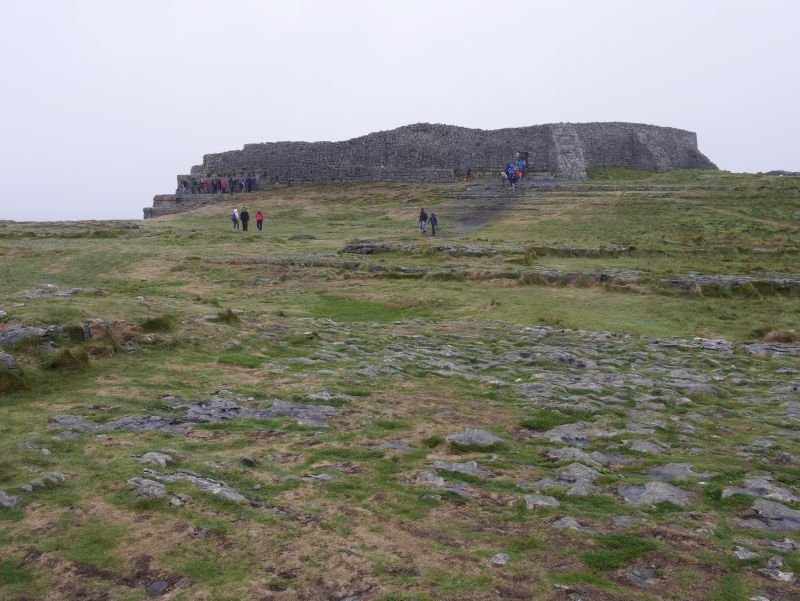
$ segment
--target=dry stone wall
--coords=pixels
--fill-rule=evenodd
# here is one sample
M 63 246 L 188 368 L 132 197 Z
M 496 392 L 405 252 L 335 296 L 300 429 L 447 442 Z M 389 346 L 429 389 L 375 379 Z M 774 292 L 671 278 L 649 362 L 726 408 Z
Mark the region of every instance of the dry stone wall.
M 614 166 L 658 170 L 685 168 L 717 169 L 715 165 L 698 150 L 696 135 L 686 130 L 633 123 L 604 122 L 575 124 L 563 123 L 491 130 L 474 129 L 438 124 L 415 124 L 339 142 L 273 142 L 244 145 L 244 149 L 204 155 L 202 164 L 193 166 L 188 175 L 178 175 L 178 191 L 181 178 L 221 177 L 259 175 L 261 186 L 277 179 L 283 183 L 317 182 L 322 183 L 373 180 L 407 179 L 435 181 L 448 181 L 469 165 L 474 169 L 501 169 L 520 152 L 527 153 L 530 169 L 536 172 L 549 172 L 559 179 L 572 180 L 585 179 L 587 168 L 594 166 Z M 190 209 L 193 202 L 176 203 L 181 195 L 176 195 L 174 212 Z M 152 217 L 170 210 L 162 196 L 160 211 L 150 211 Z

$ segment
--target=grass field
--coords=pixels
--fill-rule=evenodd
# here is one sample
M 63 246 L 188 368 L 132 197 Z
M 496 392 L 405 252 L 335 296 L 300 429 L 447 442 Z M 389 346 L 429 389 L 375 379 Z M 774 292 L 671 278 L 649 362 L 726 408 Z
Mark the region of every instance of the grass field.
M 514 197 L 491 181 L 445 184 L 402 182 L 296 186 L 233 197 L 227 205 L 141 222 L 26 224 L 0 221 L 0 334 L 18 369 L 0 369 L 0 503 L 0 543 L 0 599 L 186 600 L 703 599 L 796 599 L 800 553 L 799 339 L 800 335 L 800 182 L 797 178 L 691 171 L 660 173 L 596 168 L 587 182 L 551 189 L 525 188 Z M 232 206 L 265 212 L 265 231 L 233 231 L 227 217 Z M 415 221 L 420 206 L 436 211 L 441 226 L 437 238 L 419 236 Z M 494 435 L 491 443 L 447 439 L 470 428 Z M 788 512 L 783 520 L 758 513 L 760 501 L 777 502 Z M 165 465 L 139 461 L 153 451 L 169 458 Z M 52 328 L 10 338 L 20 325 Z M 655 489 L 667 495 L 639 502 L 636 495 Z

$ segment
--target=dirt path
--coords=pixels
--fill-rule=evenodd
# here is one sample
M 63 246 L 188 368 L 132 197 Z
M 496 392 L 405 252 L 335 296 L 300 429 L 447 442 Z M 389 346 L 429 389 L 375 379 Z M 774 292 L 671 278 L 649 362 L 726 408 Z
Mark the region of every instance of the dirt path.
M 452 202 L 446 210 L 450 217 L 449 221 L 454 225 L 448 229 L 452 233 L 465 233 L 475 231 L 486 225 L 498 221 L 510 207 L 522 201 L 530 201 L 536 198 L 534 190 L 530 184 L 519 186 L 516 192 L 512 191 L 508 186 L 501 186 L 499 182 L 481 182 L 468 187 L 462 192 L 451 194 Z

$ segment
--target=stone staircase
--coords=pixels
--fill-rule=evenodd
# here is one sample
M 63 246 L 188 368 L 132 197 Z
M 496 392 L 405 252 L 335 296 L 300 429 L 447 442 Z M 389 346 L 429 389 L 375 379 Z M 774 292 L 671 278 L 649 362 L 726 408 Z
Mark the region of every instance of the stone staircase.
M 496 182 L 465 183 L 463 189 L 446 193 L 444 197 L 450 200 L 449 204 L 439 209 L 441 216 L 437 215 L 442 223 L 446 222 L 448 231 L 452 233 L 461 233 L 473 231 L 495 220 L 511 206 L 524 202 L 533 201 L 539 196 L 534 183 L 522 180 L 515 191 L 508 185 L 503 185 L 498 177 Z

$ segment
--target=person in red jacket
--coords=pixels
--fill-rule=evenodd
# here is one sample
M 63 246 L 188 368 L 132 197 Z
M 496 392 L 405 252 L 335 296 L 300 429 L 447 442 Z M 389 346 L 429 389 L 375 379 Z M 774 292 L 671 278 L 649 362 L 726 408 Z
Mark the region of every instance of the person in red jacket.
M 261 210 L 259 210 L 256 215 L 256 219 L 257 229 L 262 232 L 263 219 L 264 221 L 264 216 Z

